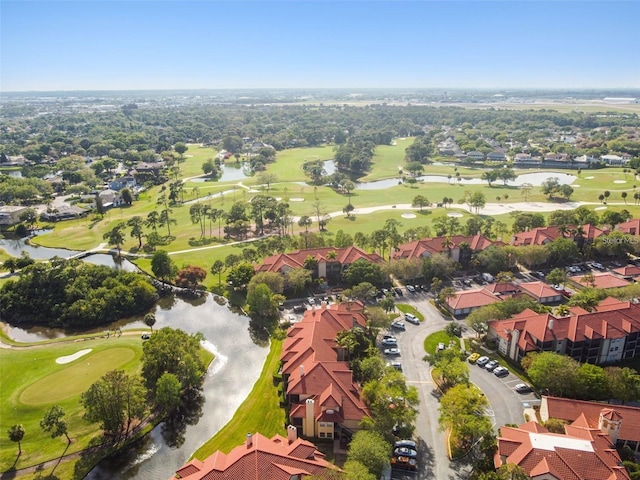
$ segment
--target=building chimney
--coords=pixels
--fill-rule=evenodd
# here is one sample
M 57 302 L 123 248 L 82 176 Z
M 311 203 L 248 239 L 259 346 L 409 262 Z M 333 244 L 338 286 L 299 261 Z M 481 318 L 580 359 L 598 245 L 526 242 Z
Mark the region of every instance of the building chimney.
M 246 442 L 247 448 L 251 448 L 253 443 L 252 435 L 251 433 L 247 433 L 246 438 Z
M 292 425 L 288 425 L 287 430 L 287 435 L 288 443 L 290 444 L 296 441 L 297 439 L 297 429 L 296 427 Z
M 304 365 L 300 365 L 299 369 L 300 373 L 300 377 L 304 377 L 305 373 L 304 369 Z
M 310 398 L 305 401 L 305 421 L 303 427 L 303 435 L 307 437 L 315 437 L 315 417 L 314 400 Z
M 551 330 L 553 330 L 554 325 L 554 321 L 553 319 L 549 319 L 548 325 L 548 329 Z

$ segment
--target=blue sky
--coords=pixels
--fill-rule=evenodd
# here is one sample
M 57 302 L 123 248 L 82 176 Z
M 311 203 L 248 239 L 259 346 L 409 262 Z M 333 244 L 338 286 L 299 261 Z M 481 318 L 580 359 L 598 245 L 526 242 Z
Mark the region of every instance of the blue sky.
M 510 88 L 640 88 L 640 36 L 637 31 L 640 17 L 640 1 L 507 2 L 475 1 L 354 1 L 223 2 L 219 1 L 21 1 L 0 0 L 0 87 L 1 91 L 241 88 Z

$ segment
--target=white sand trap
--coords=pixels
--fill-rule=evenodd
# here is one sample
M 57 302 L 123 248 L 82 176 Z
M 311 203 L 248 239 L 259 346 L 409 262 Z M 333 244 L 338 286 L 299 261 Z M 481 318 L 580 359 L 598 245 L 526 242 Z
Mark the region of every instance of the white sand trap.
M 289 201 L 294 202 L 304 202 L 304 198 L 296 197 L 292 197 L 294 198 L 290 198 Z
M 448 217 L 459 218 L 463 217 L 463 214 L 455 212 L 449 212 L 451 213 L 447 213 L 447 215 Z
M 59 357 L 56 359 L 56 363 L 59 364 L 66 364 L 71 362 L 91 352 L 93 350 L 91 349 L 84 349 L 75 353 L 75 354 Z
M 600 211 L 605 210 L 608 208 L 605 206 L 600 206 L 602 207 L 598 207 L 594 208 L 594 211 Z
M 573 184 L 569 186 L 572 186 L 570 187 L 576 188 L 580 188 L 581 186 L 582 185 Z
M 628 182 L 625 180 L 614 180 L 613 183 L 618 184 L 624 184 Z
M 412 219 L 416 218 L 416 215 L 412 213 L 404 213 L 400 216 L 403 218 L 408 219 Z
M 279 202 L 283 199 L 280 197 L 275 197 L 275 199 L 278 203 Z
M 593 176 L 589 176 L 584 178 L 587 180 L 590 180 L 596 178 Z

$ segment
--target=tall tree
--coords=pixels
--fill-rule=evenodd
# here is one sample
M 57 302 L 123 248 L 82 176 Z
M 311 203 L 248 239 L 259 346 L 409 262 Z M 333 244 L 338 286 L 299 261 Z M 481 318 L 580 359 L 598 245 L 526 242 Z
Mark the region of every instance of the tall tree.
M 211 268 L 211 273 L 215 275 L 218 275 L 218 284 L 220 287 L 221 283 L 221 275 L 225 268 L 225 265 L 223 261 L 219 259 L 215 260 Z
M 152 333 L 153 333 L 153 326 L 155 325 L 156 321 L 156 317 L 154 312 L 148 312 L 144 317 L 143 321 L 144 321 L 145 325 L 146 325 L 150 328 Z
M 118 251 L 118 256 L 122 255 L 121 254 L 121 247 L 124 242 L 125 238 L 123 231 L 125 227 L 125 223 L 121 222 L 114 227 L 103 235 L 103 239 L 108 241 L 109 245 L 115 246 Z
M 163 250 L 159 250 L 154 253 L 151 262 L 151 268 L 154 275 L 164 283 L 168 280 L 174 278 L 177 272 L 177 269 L 167 252 Z
M 127 221 L 127 226 L 131 227 L 130 236 L 138 239 L 139 243 L 138 249 L 142 248 L 142 236 L 144 235 L 143 226 L 144 223 L 141 216 L 134 216 Z
M 110 435 L 117 441 L 122 434 L 127 436 L 134 421 L 142 419 L 146 410 L 146 390 L 141 384 L 139 379 L 126 375 L 122 370 L 112 370 L 103 376 L 81 395 L 81 403 L 85 408 L 85 417 L 89 422 L 98 422 L 106 434 Z
M 67 429 L 67 423 L 63 418 L 66 414 L 60 405 L 54 405 L 46 412 L 40 423 L 41 428 L 46 432 L 51 433 L 51 438 L 56 438 L 64 434 L 69 444 L 71 443 L 71 439 L 69 437 Z
M 21 442 L 25 434 L 25 430 L 22 424 L 16 424 L 9 428 L 8 432 L 8 437 L 10 441 L 18 443 L 18 456 L 20 456 L 22 452 L 21 447 Z

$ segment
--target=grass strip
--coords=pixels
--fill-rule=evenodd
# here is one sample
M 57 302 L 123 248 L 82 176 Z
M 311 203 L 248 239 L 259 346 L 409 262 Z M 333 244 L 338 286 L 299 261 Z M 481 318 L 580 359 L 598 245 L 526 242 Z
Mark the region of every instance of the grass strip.
M 405 314 L 409 313 L 413 315 L 418 318 L 421 322 L 424 321 L 424 315 L 421 313 L 414 307 L 410 305 L 406 304 L 396 304 L 396 308 Z
M 280 407 L 280 398 L 278 385 L 275 384 L 273 375 L 277 372 L 283 344 L 283 340 L 272 339 L 269 353 L 266 360 L 260 376 L 246 400 L 242 403 L 231 420 L 218 432 L 194 453 L 193 457 L 203 460 L 218 450 L 227 453 L 245 441 L 247 432 L 258 432 L 267 437 L 271 437 L 276 434 L 287 435 L 284 428 L 286 419 L 284 409 Z

